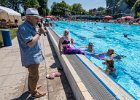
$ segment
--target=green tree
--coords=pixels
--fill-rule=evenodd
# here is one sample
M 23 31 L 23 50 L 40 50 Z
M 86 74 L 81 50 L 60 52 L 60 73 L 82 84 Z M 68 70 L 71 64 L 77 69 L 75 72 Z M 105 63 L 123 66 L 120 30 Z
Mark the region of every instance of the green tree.
M 10 0 L 0 0 L 0 5 L 3 6 L 8 7 L 9 1 Z
M 132 9 L 135 13 L 136 17 L 140 17 L 139 14 L 140 16 L 139 12 L 140 14 L 140 0 L 137 0 L 133 6 Z
M 126 0 L 126 2 L 130 7 L 134 7 L 133 6 L 137 0 Z
M 38 0 L 40 7 L 38 8 L 40 15 L 44 16 L 48 15 L 49 11 L 48 6 L 47 7 L 48 0 Z
M 30 7 L 31 7 L 30 2 L 30 0 L 24 0 L 24 9 L 26 9 Z
M 40 6 L 38 0 L 31 0 L 30 3 L 31 7 L 36 8 L 38 9 Z
M 105 8 L 101 7 L 97 8 L 98 11 L 104 11 Z
M 80 3 L 76 3 L 72 5 L 72 12 L 73 12 L 78 15 L 81 15 L 86 13 L 87 12 L 83 9 L 81 4 Z
M 88 13 L 90 14 L 88 15 L 95 15 L 97 10 L 95 7 L 94 9 L 90 9 Z
M 97 11 L 102 15 L 106 13 L 106 9 L 104 7 L 100 7 L 96 9 L 98 10 Z
M 67 5 L 65 1 L 63 1 L 59 3 L 53 2 L 53 3 L 51 7 L 51 14 L 57 16 L 63 16 L 67 13 L 66 12 L 70 11 L 70 7 L 71 8 L 68 4 Z
M 0 5 L 6 7 L 7 7 L 19 12 L 20 11 L 20 7 L 22 4 L 22 0 L 0 0 Z
M 24 0 L 24 7 L 25 9 L 30 8 L 34 8 L 38 9 L 40 6 L 38 0 Z
M 19 7 L 22 2 L 22 0 L 10 0 L 12 1 L 8 0 L 10 1 L 9 6 L 11 8 L 15 10 L 15 11 L 19 11 L 21 9 Z

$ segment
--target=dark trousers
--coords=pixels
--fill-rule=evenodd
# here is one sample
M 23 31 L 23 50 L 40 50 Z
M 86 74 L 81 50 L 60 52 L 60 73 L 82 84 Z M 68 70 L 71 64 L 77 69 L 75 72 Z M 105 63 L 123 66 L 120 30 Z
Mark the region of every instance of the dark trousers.
M 30 92 L 32 95 L 36 94 L 37 90 L 36 90 L 38 79 L 39 81 L 39 72 L 38 67 L 39 69 L 39 64 L 32 64 L 25 67 L 29 68 L 28 69 L 29 74 L 28 77 L 28 88 Z

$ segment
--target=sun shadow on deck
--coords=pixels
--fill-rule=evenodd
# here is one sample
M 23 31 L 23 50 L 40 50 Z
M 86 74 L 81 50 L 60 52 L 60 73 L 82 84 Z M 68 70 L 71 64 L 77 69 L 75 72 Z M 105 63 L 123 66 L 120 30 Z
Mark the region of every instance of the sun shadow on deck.
M 30 93 L 27 91 L 23 93 L 20 97 L 12 99 L 10 100 L 33 100 L 35 99 L 31 98 Z

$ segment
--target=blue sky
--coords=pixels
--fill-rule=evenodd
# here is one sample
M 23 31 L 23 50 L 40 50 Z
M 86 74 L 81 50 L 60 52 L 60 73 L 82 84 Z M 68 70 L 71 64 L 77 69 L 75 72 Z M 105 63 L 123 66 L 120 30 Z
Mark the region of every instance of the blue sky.
M 90 9 L 101 7 L 106 7 L 106 3 L 105 0 L 64 0 L 67 4 L 71 5 L 75 3 L 81 3 L 83 8 L 88 11 Z M 53 2 L 60 2 L 63 0 L 48 0 L 48 4 L 49 10 Z

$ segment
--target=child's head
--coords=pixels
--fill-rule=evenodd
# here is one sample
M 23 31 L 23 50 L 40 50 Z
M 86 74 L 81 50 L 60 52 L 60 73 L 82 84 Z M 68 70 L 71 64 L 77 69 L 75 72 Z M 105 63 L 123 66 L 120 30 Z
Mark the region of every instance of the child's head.
M 71 38 L 71 43 L 74 44 L 74 40 L 75 39 Z
M 88 45 L 89 46 L 93 46 L 93 43 L 89 42 Z
M 93 43 L 89 42 L 88 45 L 88 47 L 93 47 Z
M 88 49 L 91 49 L 92 51 L 93 47 L 93 43 L 89 42 L 88 45 Z
M 107 53 L 110 55 L 114 54 L 114 49 L 110 48 L 111 49 L 108 49 Z

